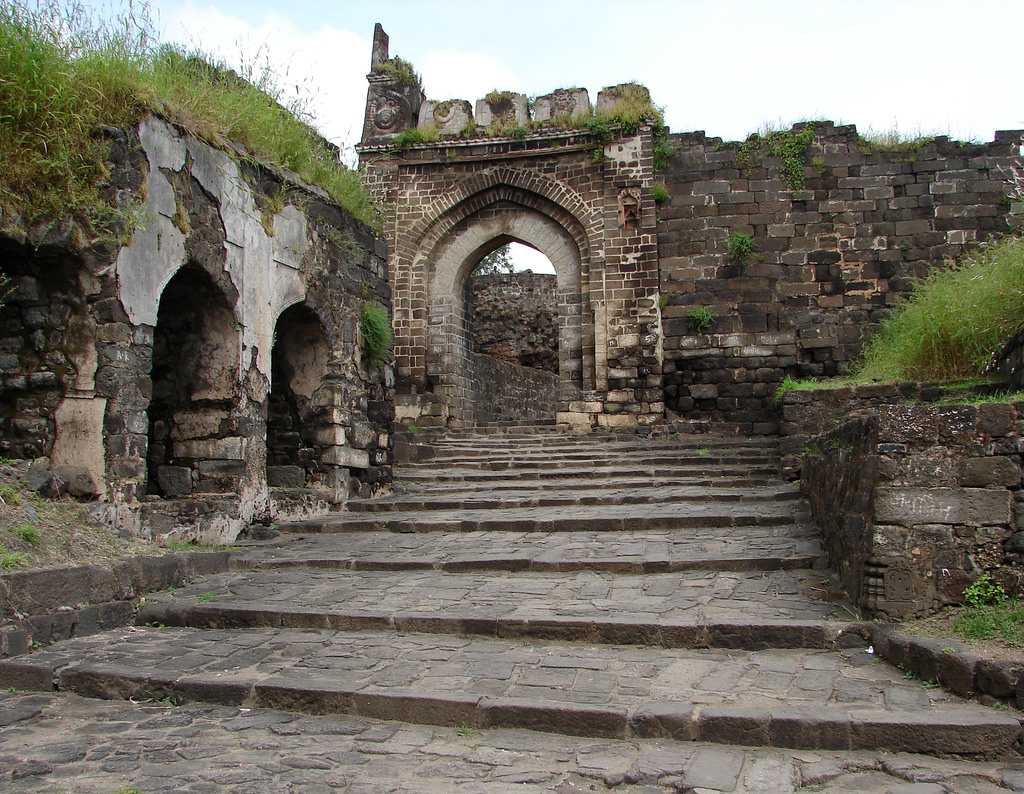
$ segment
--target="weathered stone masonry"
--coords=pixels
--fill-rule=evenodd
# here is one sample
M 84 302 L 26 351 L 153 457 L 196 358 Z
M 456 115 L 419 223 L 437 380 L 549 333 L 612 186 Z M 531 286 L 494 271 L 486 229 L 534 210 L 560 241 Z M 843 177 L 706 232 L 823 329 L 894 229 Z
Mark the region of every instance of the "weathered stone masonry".
M 463 298 L 465 281 L 484 254 L 513 239 L 547 254 L 557 273 L 559 342 L 559 421 L 582 428 L 650 423 L 663 416 L 654 202 L 650 194 L 653 177 L 650 128 L 606 146 L 597 158 L 593 136 L 574 130 L 450 140 L 399 148 L 393 145 L 396 134 L 416 126 L 439 107 L 382 71 L 371 71 L 360 159 L 370 191 L 392 208 L 384 228 L 390 247 L 389 273 L 394 297 L 398 391 L 409 396 L 429 392 L 442 402 L 449 421 L 459 423 L 476 421 L 478 400 L 465 373 L 470 345 Z M 478 103 L 476 121 L 482 126 L 526 119 L 525 97 L 518 95 L 493 107 L 485 100 Z M 373 66 L 387 58 L 387 38 L 377 29 Z M 590 112 L 586 94 L 571 98 L 576 110 Z
M 390 425 L 393 413 L 388 372 L 359 364 L 358 315 L 365 299 L 389 303 L 382 247 L 369 230 L 313 189 L 271 168 L 241 162 L 150 115 L 134 130 L 112 131 L 111 182 L 123 204 L 139 206 L 140 222 L 127 244 L 89 239 L 71 221 L 25 232 L 11 215 L 4 219 L 3 268 L 17 287 L 2 311 L 4 329 L 3 454 L 46 458 L 56 488 L 66 486 L 78 496 L 96 498 L 108 520 L 128 530 L 198 534 L 210 540 L 228 540 L 253 519 L 326 508 L 346 499 L 350 487 L 368 490 L 390 479 Z M 294 433 L 283 476 L 291 491 L 267 490 L 267 403 L 289 403 L 301 427 L 275 429 L 280 412 L 270 411 L 271 437 Z
M 521 273 L 474 276 L 469 284 L 472 312 L 470 330 L 474 350 L 512 363 L 558 373 L 558 342 L 557 333 L 556 276 L 522 272 Z
M 802 161 L 803 187 L 792 190 L 780 159 L 742 152 L 742 146 L 696 132 L 671 136 L 679 148 L 663 178 L 671 198 L 658 209 L 658 239 L 665 342 L 665 403 L 684 418 L 726 423 L 746 432 L 774 432 L 778 413 L 771 397 L 784 375 L 825 376 L 844 373 L 866 339 L 915 277 L 967 250 L 971 245 L 1009 231 L 1013 224 L 1003 171 L 1020 152 L 1021 131 L 998 132 L 991 144 L 961 144 L 941 137 L 923 145 L 895 151 L 880 150 L 860 140 L 854 127 L 819 122 Z M 753 235 L 756 251 L 745 266 L 730 259 L 726 241 L 734 231 Z M 687 317 L 692 308 L 707 306 L 716 317 L 710 332 L 698 335 Z

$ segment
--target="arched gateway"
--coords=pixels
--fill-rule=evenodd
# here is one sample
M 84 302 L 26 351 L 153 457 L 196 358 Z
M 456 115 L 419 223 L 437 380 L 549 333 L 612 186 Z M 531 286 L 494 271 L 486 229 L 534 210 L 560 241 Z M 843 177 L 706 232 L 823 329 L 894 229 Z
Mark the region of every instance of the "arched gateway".
M 528 128 L 525 96 L 507 93 L 493 94 L 477 103 L 475 122 L 468 101 L 427 102 L 418 83 L 389 66 L 387 35 L 376 27 L 360 161 L 367 186 L 389 210 L 384 229 L 389 245 L 389 276 L 393 292 L 399 419 L 467 424 L 487 418 L 489 400 L 517 400 L 517 373 L 486 366 L 470 344 L 465 296 L 467 280 L 482 257 L 505 242 L 519 242 L 537 249 L 551 261 L 557 275 L 558 369 L 558 421 L 578 428 L 651 423 L 663 416 L 659 283 L 655 211 L 650 189 L 653 183 L 652 136 L 649 126 L 605 144 L 585 129 Z M 591 112 L 586 92 L 578 89 L 539 98 L 533 115 Z M 615 89 L 602 91 L 597 106 L 615 102 Z

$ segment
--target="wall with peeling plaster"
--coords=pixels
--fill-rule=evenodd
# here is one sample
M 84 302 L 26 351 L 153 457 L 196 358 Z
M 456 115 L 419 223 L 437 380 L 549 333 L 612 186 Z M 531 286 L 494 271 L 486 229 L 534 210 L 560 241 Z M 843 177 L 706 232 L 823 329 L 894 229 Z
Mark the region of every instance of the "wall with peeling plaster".
M 0 359 L 0 454 L 36 458 L 49 477 L 42 487 L 96 501 L 96 512 L 129 533 L 196 535 L 212 541 L 230 540 L 251 521 L 334 508 L 352 493 L 385 488 L 390 481 L 393 376 L 389 367 L 366 368 L 359 359 L 358 318 L 362 303 L 371 299 L 390 307 L 383 243 L 318 189 L 298 182 L 294 176 L 217 149 L 156 116 L 147 116 L 136 129 L 106 131 L 111 141 L 111 179 L 123 204 L 134 207 L 140 221 L 125 245 L 89 235 L 70 218 L 28 234 L 0 215 L 0 267 L 15 280 L 16 290 L 0 317 L 12 339 Z M 194 379 L 184 384 L 188 399 L 165 418 L 152 417 L 154 336 L 166 288 L 179 273 L 205 280 L 229 314 L 212 338 L 181 338 L 201 364 L 219 360 L 216 394 Z M 299 372 L 305 404 L 303 442 L 304 478 L 286 492 L 267 487 L 267 408 L 274 385 L 272 356 L 278 317 L 300 303 L 323 334 L 323 352 L 312 371 Z M 148 468 L 155 421 L 165 422 L 164 448 Z M 164 330 L 162 345 L 174 349 L 176 331 Z

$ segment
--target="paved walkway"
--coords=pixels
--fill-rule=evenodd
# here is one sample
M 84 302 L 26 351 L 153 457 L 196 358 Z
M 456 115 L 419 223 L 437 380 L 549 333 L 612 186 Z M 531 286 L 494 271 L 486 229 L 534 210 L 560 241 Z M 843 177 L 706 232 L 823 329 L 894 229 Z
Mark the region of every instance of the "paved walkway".
M 919 755 L 866 752 L 794 751 L 729 747 L 714 744 L 660 740 L 619 740 L 561 737 L 554 743 L 549 735 L 532 731 L 459 729 L 387 722 L 351 716 L 313 716 L 280 711 L 199 704 L 176 706 L 96 700 L 61 694 L 0 695 L 0 765 L 4 792 L 72 792 L 79 794 L 214 792 L 221 794 L 317 794 L 321 792 L 431 794 L 576 794 L 611 791 L 621 794 L 649 794 L 699 790 L 783 794 L 799 790 L 883 794 L 995 793 L 1021 790 L 1024 773 L 999 762 L 947 761 Z

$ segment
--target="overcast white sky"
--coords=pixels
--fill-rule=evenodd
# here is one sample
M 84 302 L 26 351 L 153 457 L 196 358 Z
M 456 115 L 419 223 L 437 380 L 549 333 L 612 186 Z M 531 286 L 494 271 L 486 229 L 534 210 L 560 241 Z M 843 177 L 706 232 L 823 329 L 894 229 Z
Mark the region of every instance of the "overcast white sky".
M 373 24 L 379 20 L 391 37 L 391 52 L 412 61 L 423 76 L 428 97 L 476 99 L 495 88 L 536 95 L 570 84 L 588 87 L 593 101 L 602 86 L 635 79 L 649 86 L 673 131 L 705 130 L 709 134 L 739 140 L 766 123 L 825 117 L 867 129 L 946 134 L 990 141 L 995 130 L 1024 128 L 1020 42 L 1024 21 L 1024 0 L 637 0 L 515 0 L 379 0 L 372 2 L 345 0 L 153 0 L 165 38 L 199 46 L 232 62 L 263 47 L 289 79 L 315 89 L 317 125 L 329 139 L 351 146 L 360 134 Z

